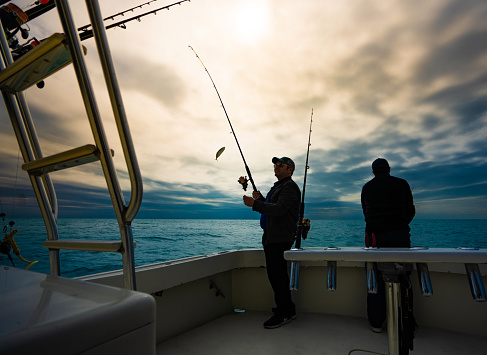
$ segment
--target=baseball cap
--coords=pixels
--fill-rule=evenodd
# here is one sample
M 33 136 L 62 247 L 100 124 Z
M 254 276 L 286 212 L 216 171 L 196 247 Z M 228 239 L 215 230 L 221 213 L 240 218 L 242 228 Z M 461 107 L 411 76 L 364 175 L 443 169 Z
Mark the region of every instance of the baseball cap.
M 280 157 L 282 158 L 273 157 L 272 159 L 272 163 L 274 163 L 274 164 L 279 161 L 283 163 L 283 164 L 287 164 L 288 166 L 292 167 L 293 170 L 295 170 L 295 164 L 292 159 L 291 159 L 287 157 Z

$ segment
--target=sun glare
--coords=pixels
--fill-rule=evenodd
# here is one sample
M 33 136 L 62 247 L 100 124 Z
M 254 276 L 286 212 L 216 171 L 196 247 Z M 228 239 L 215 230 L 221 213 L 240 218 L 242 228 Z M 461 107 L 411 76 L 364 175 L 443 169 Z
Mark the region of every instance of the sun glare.
M 266 3 L 261 1 L 246 1 L 235 10 L 235 23 L 238 39 L 244 42 L 252 43 L 258 40 L 264 36 L 268 29 L 269 23 L 269 11 Z

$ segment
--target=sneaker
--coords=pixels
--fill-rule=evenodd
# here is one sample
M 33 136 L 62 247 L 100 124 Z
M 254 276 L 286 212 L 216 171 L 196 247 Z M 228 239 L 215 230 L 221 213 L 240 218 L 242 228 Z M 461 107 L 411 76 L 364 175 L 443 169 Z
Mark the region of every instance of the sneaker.
M 293 319 L 291 320 L 295 320 L 297 318 L 295 310 L 294 312 L 295 313 L 290 316 Z M 278 309 L 276 308 L 272 308 L 272 311 L 274 314 L 278 314 Z
M 279 315 L 274 315 L 262 325 L 265 326 L 263 327 L 270 329 L 277 328 L 284 324 L 290 323 L 292 320 L 296 318 L 296 316 L 292 317 L 283 317 Z
M 369 325 L 371 330 L 373 331 L 371 332 L 378 333 L 382 333 L 383 331 L 382 326 L 378 327 L 374 327 L 370 322 L 369 320 Z
M 382 333 L 383 329 L 382 331 L 382 328 L 379 328 L 371 326 L 371 330 L 375 333 Z

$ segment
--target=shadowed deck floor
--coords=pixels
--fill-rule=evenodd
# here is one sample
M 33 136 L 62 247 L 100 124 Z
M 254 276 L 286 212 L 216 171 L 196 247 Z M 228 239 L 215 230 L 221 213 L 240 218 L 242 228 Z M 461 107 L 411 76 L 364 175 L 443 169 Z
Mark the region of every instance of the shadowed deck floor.
M 351 354 L 355 355 L 375 353 L 380 354 L 388 354 L 387 331 L 379 334 L 373 333 L 369 327 L 366 319 L 323 314 L 309 313 L 298 314 L 298 318 L 291 323 L 276 329 L 264 329 L 261 324 L 271 315 L 265 312 L 247 311 L 248 312 L 229 314 L 158 345 L 156 354 L 210 354 L 214 355 L 225 354 L 245 355 L 264 354 L 268 355 L 279 354 Z M 459 354 L 482 355 L 487 353 L 487 339 L 478 337 L 420 326 L 414 342 L 414 350 L 411 355 Z

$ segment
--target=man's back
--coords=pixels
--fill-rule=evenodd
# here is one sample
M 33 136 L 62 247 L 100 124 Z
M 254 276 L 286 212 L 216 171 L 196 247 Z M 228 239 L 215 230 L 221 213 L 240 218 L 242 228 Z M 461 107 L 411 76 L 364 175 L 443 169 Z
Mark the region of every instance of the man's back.
M 363 186 L 361 200 L 366 223 L 366 231 L 376 233 L 397 230 L 411 231 L 408 225 L 411 222 L 415 214 L 415 208 L 413 202 L 412 194 L 408 183 L 404 180 L 387 174 L 381 174 L 376 176 Z

